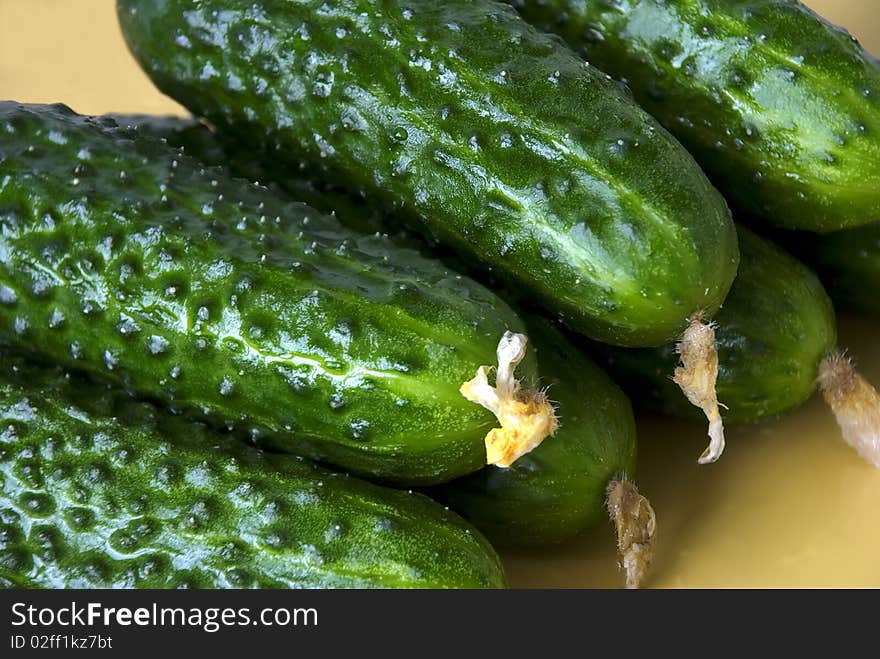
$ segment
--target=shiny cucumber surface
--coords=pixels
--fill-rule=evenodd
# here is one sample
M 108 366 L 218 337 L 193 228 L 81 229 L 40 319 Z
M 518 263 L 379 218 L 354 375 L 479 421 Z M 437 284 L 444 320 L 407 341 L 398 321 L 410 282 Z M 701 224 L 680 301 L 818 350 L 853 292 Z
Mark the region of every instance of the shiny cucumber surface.
M 810 269 L 775 245 L 741 226 L 738 230 L 742 256 L 739 274 L 723 307 L 716 317 L 716 335 L 719 368 L 716 386 L 718 399 L 726 408 L 722 412 L 725 421 L 734 423 L 755 422 L 783 415 L 805 402 L 816 389 L 821 361 L 836 348 L 836 320 L 831 302 L 818 278 Z M 698 416 L 700 411 L 690 404 L 670 377 L 679 359 L 675 343 L 659 349 L 626 350 L 620 349 L 599 350 L 612 372 L 618 376 L 635 401 L 677 416 Z
M 562 423 L 554 435 L 508 469 L 493 466 L 429 491 L 479 526 L 493 542 L 511 546 L 536 546 L 565 540 L 606 517 L 606 490 L 612 479 L 634 476 L 636 449 L 635 427 L 628 399 L 582 351 L 578 351 L 569 338 L 550 322 L 532 317 L 526 320 L 529 348 L 535 351 L 543 372 L 555 374 L 530 384 L 547 392 Z M 204 126 L 188 119 L 128 115 L 115 117 L 119 124 L 166 140 L 171 145 L 184 148 L 185 152 L 211 164 L 223 164 L 242 174 L 263 181 L 272 180 L 271 173 L 243 153 L 237 153 Z M 288 177 L 276 183 L 291 197 L 301 196 L 315 206 L 336 213 L 344 223 L 364 225 L 380 232 L 389 222 L 388 215 L 380 211 L 365 215 L 365 207 L 331 186 L 314 186 L 304 178 Z M 415 241 L 416 237 L 395 235 L 393 239 Z
M 504 576 L 497 554 L 473 527 L 424 496 L 381 487 L 315 466 L 302 458 L 259 451 L 236 438 L 130 398 L 127 394 L 68 373 L 60 367 L 37 367 L 3 352 L 0 379 L 0 585 L 7 587 L 49 588 L 503 588 Z
M 267 166 L 307 173 L 345 186 L 410 216 L 412 224 L 523 292 L 569 326 L 605 342 L 633 346 L 658 345 L 678 337 L 695 311 L 711 315 L 720 305 L 735 274 L 738 256 L 735 231 L 725 203 L 684 149 L 620 87 L 555 39 L 527 25 L 510 7 L 488 0 L 385 2 L 362 0 L 286 3 L 244 0 L 120 0 L 117 4 L 121 28 L 133 53 L 157 86 L 216 127 L 217 131 L 260 153 Z
M 492 465 L 479 472 L 441 486 L 432 493 L 474 523 L 496 544 L 508 546 L 537 546 L 562 541 L 607 519 L 606 498 L 611 481 L 632 479 L 635 474 L 637 448 L 635 423 L 629 401 L 623 393 L 591 359 L 548 321 L 534 317 L 528 323 L 530 340 L 542 365 L 550 365 L 548 372 L 559 374 L 540 381 L 555 405 L 562 422 L 554 435 L 505 470 Z
M 462 397 L 458 389 L 481 365 L 494 363 L 497 344 L 505 332 L 523 328 L 517 315 L 489 290 L 412 251 L 395 246 L 386 236 L 359 234 L 303 204 L 287 202 L 260 186 L 230 177 L 223 169 L 206 167 L 162 142 L 118 128 L 113 120 L 78 116 L 65 107 L 0 104 L 0 338 L 10 345 L 94 374 L 175 407 L 200 412 L 217 423 L 249 428 L 258 444 L 316 458 L 365 475 L 411 484 L 441 482 L 479 469 L 486 464 L 485 435 L 495 422 L 492 414 Z M 526 378 L 535 375 L 536 363 L 529 353 L 517 371 Z
M 561 36 L 587 60 L 629 85 L 637 100 L 664 124 L 693 154 L 734 207 L 780 226 L 827 233 L 880 220 L 880 65 L 845 30 L 831 25 L 796 0 L 513 0 L 524 18 Z

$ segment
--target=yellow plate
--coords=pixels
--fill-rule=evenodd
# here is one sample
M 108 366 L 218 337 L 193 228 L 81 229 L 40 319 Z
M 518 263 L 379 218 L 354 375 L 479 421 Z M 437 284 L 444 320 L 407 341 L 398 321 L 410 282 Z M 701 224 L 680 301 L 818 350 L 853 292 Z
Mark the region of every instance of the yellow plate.
M 640 488 L 652 499 L 658 516 L 659 546 L 651 587 L 880 586 L 880 473 L 865 463 L 841 441 L 833 419 L 817 396 L 805 408 L 785 420 L 760 426 L 730 429 L 726 453 L 718 464 L 700 467 L 695 463 L 706 442 L 702 424 L 648 418 L 640 420 Z M 185 114 L 183 109 L 157 92 L 128 54 L 116 24 L 113 0 L 0 0 L 0 97 L 27 102 L 65 102 L 80 113 L 98 114 L 110 111 Z M 552 550 L 505 554 L 512 585 L 528 587 L 617 587 L 620 583 L 610 525 Z M 880 53 L 880 17 L 875 0 L 813 0 L 807 3 L 832 21 L 849 27 L 873 53 Z M 845 317 L 841 329 L 841 342 L 858 360 L 862 372 L 874 382 L 880 382 L 880 344 L 876 339 L 880 324 Z

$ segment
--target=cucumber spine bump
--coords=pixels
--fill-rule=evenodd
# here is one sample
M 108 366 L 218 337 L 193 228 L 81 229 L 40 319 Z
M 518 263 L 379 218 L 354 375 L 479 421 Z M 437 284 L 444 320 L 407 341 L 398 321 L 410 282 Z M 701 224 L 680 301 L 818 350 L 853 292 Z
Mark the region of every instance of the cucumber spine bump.
M 491 1 L 415 2 L 402 3 L 369 1 L 274 3 L 241 0 L 200 2 L 119 0 L 119 21 L 132 52 L 157 85 L 226 135 L 263 152 L 264 161 L 278 167 L 299 167 L 399 206 L 429 233 L 500 275 L 572 327 L 601 340 L 624 345 L 657 345 L 679 337 L 693 312 L 713 313 L 720 305 L 736 272 L 736 236 L 726 205 L 682 147 L 616 85 L 555 40 L 526 25 L 510 8 Z
M 55 367 L 35 366 L 5 352 L 0 353 L 0 417 L 3 429 L 0 459 L 0 582 L 4 587 L 59 588 L 497 588 L 506 585 L 499 558 L 475 528 L 423 496 L 382 487 L 315 466 L 302 458 L 259 451 L 230 434 L 220 434 L 211 429 Z
M 750 0 L 744 3 L 721 0 L 512 0 L 525 19 L 560 35 L 589 61 L 627 84 L 639 102 L 683 142 L 735 208 L 782 226 L 825 232 L 880 221 L 880 81 L 880 65 L 845 30 L 832 26 L 795 0 Z
M 496 424 L 491 414 L 464 399 L 457 390 L 483 364 L 493 364 L 497 344 L 504 332 L 522 330 L 518 316 L 488 289 L 382 237 L 358 234 L 306 206 L 282 200 L 265 189 L 228 176 L 224 170 L 207 168 L 159 141 L 118 128 L 113 120 L 81 117 L 64 107 L 0 104 L 0 220 L 3 226 L 0 284 L 0 336 L 5 342 L 126 386 L 168 404 L 204 411 L 212 421 L 252 428 L 259 444 L 320 459 L 365 475 L 412 484 L 440 483 L 485 466 L 484 435 Z M 536 374 L 534 358 L 527 354 L 518 374 L 529 379 Z

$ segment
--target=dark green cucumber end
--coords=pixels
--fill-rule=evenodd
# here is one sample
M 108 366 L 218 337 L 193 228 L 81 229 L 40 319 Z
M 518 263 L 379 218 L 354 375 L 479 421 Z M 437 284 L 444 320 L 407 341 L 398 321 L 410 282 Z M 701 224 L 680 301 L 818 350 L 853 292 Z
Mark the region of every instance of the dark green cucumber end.
M 539 546 L 561 542 L 593 526 L 606 517 L 605 501 L 608 484 L 613 480 L 633 476 L 637 455 L 635 422 L 629 401 L 620 389 L 582 352 L 547 320 L 533 318 L 528 321 L 530 341 L 536 352 L 542 372 L 555 374 L 534 384 L 544 389 L 557 409 L 560 425 L 556 433 L 506 469 L 490 466 L 474 474 L 434 489 L 431 493 L 476 525 L 494 544 L 516 547 Z
M 724 305 L 715 318 L 719 368 L 716 390 L 719 402 L 727 406 L 722 415 L 725 423 L 752 423 L 781 416 L 803 404 L 814 393 L 820 361 L 836 346 L 836 323 L 832 305 L 818 278 L 807 267 L 772 244 L 739 226 L 742 261 L 739 274 Z M 637 405 L 653 408 L 672 415 L 697 418 L 702 412 L 688 402 L 671 377 L 680 358 L 673 343 L 660 348 L 631 350 L 595 347 Z

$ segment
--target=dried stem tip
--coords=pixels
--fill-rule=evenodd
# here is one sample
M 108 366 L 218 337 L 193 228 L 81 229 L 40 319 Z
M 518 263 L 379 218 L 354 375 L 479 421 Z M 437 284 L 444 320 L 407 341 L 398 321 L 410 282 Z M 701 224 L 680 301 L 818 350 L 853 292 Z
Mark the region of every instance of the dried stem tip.
M 718 372 L 718 359 L 714 329 L 712 325 L 703 323 L 699 318 L 693 317 L 676 348 L 681 357 L 681 364 L 675 369 L 673 379 L 691 403 L 703 411 L 709 422 L 708 435 L 710 439 L 709 445 L 698 460 L 700 464 L 712 463 L 719 459 L 725 448 L 724 428 L 720 414 L 716 391 L 716 383 Z
M 648 574 L 654 553 L 656 529 L 656 517 L 650 502 L 640 494 L 636 486 L 628 480 L 615 480 L 610 482 L 607 491 L 607 505 L 610 516 L 616 528 L 618 541 L 618 554 L 621 567 L 625 570 L 627 588 L 634 589 L 640 587 Z
M 460 393 L 469 400 L 480 405 L 494 413 L 501 427 L 490 430 L 485 438 L 487 463 L 505 468 L 510 467 L 516 459 L 536 448 L 545 438 L 555 433 L 558 425 L 553 407 L 543 392 L 535 390 L 524 390 L 514 376 L 515 367 L 524 358 L 527 341 L 527 336 L 507 331 L 502 337 L 497 348 L 498 364 L 495 387 L 489 384 L 488 377 L 491 366 L 480 366 L 474 378 L 461 386 Z
M 880 469 L 880 395 L 855 369 L 850 359 L 840 351 L 829 355 L 821 362 L 819 372 L 819 385 L 825 400 L 833 412 L 846 442 L 852 446 L 863 458 Z

